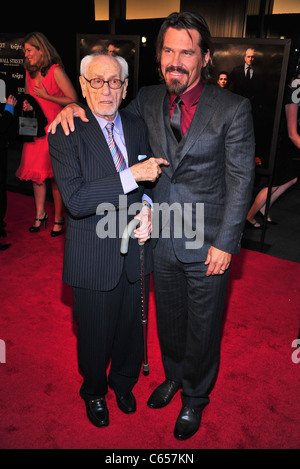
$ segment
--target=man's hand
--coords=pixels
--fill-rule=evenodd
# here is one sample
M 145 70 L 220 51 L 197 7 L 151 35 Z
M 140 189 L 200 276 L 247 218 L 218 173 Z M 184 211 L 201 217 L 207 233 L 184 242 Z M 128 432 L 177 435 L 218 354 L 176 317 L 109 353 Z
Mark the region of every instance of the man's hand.
M 135 237 L 142 243 L 144 243 L 150 238 L 150 234 L 152 230 L 151 215 L 151 210 L 149 206 L 143 205 L 143 207 L 139 214 L 135 215 L 135 219 L 139 219 L 141 223 L 139 227 L 134 230 Z
M 205 264 L 209 266 L 208 267 L 206 275 L 208 276 L 213 275 L 218 275 L 218 274 L 222 275 L 229 267 L 231 262 L 232 254 L 222 251 L 212 246 L 211 246 L 208 252 L 207 258 L 205 262 Z
M 162 158 L 154 158 L 152 157 L 145 161 L 134 165 L 130 167 L 131 171 L 136 182 L 144 181 L 148 181 L 153 182 L 158 178 L 161 173 L 161 165 L 169 166 L 169 162 Z
M 65 135 L 69 135 L 70 131 L 72 132 L 75 130 L 74 121 L 74 116 L 79 117 L 82 121 L 87 122 L 89 121 L 86 116 L 85 110 L 81 107 L 75 103 L 71 103 L 64 108 L 56 117 L 55 119 L 50 125 L 48 129 L 48 133 L 55 134 L 57 125 L 61 123 Z

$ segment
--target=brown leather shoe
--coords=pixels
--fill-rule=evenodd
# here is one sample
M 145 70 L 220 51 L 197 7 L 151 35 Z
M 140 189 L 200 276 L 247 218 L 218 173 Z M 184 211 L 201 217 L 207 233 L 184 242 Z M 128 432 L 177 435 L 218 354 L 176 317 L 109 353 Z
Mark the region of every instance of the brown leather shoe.
M 150 407 L 155 409 L 162 408 L 169 404 L 169 403 L 176 393 L 181 387 L 180 383 L 167 379 L 163 383 L 156 388 L 148 399 L 147 404 Z

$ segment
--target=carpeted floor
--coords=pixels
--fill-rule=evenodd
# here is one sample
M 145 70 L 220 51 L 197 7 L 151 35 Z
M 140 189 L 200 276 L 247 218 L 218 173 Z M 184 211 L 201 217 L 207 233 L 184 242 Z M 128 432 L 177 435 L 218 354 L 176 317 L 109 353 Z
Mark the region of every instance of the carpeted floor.
M 33 221 L 34 207 L 32 197 L 10 192 L 7 217 L 7 241 L 12 244 L 8 250 L 0 253 L 0 269 L 1 281 L 0 340 L 5 344 L 6 358 L 0 365 L 0 449 L 142 449 L 183 451 L 201 449 L 300 449 L 300 406 L 299 399 L 300 353 L 291 344 L 298 338 L 300 322 L 300 264 L 244 249 L 239 256 L 234 258 L 225 314 L 222 341 L 221 364 L 218 379 L 211 396 L 211 404 L 204 410 L 200 430 L 195 436 L 183 443 L 173 438 L 173 428 L 181 406 L 179 392 L 166 409 L 152 410 L 147 407 L 146 402 L 152 390 L 164 379 L 157 336 L 153 292 L 150 299 L 148 352 L 150 368 L 149 376 L 142 375 L 134 390 L 137 401 L 137 413 L 127 416 L 118 409 L 113 392 L 109 391 L 107 401 L 110 413 L 110 425 L 106 428 L 98 429 L 92 426 L 86 416 L 84 404 L 79 395 L 81 380 L 76 358 L 76 330 L 72 317 L 72 298 L 70 288 L 61 282 L 64 237 L 50 238 L 53 219 L 53 205 L 48 201 L 49 226 L 36 234 L 29 233 L 28 228 Z

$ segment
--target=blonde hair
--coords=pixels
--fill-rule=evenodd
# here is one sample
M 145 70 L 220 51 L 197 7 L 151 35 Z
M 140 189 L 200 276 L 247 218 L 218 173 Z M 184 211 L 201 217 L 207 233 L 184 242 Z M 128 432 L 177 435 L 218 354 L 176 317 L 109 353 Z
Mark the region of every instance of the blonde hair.
M 39 67 L 35 66 L 31 66 L 25 57 L 24 67 L 29 73 L 32 79 L 34 78 L 37 72 L 40 71 L 42 76 L 46 76 L 50 68 L 54 64 L 58 64 L 63 67 L 62 61 L 59 55 L 54 47 L 42 33 L 38 32 L 32 32 L 25 37 L 23 41 L 23 48 L 25 45 L 25 43 L 30 43 L 29 44 L 42 52 L 42 61 Z

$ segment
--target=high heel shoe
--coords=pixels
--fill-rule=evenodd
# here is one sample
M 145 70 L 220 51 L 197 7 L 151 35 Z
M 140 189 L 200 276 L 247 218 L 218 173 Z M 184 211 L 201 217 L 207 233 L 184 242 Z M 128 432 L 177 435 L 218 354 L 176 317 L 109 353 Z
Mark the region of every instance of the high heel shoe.
M 62 230 L 56 231 L 52 230 L 51 232 L 51 236 L 54 237 L 56 237 L 62 234 L 63 232 L 63 228 L 60 229 Z M 64 224 L 64 218 L 62 222 L 54 222 L 55 225 L 58 225 L 63 226 Z
M 267 218 L 267 223 L 270 225 L 277 225 L 277 222 L 273 221 L 270 217 L 269 215 Z M 261 218 L 262 223 L 264 220 L 265 215 L 259 210 L 259 212 L 258 213 Z
M 29 232 L 37 232 L 39 231 L 43 221 L 46 229 L 48 217 L 47 212 L 46 212 L 43 218 L 44 219 L 36 218 L 35 219 L 35 220 L 40 222 L 40 225 L 38 226 L 34 226 L 34 225 L 29 228 Z
M 246 220 L 246 222 L 245 226 L 252 229 L 260 229 L 261 227 L 261 225 L 257 222 L 255 221 L 257 220 L 253 220 L 253 222 L 251 222 L 248 220 Z

